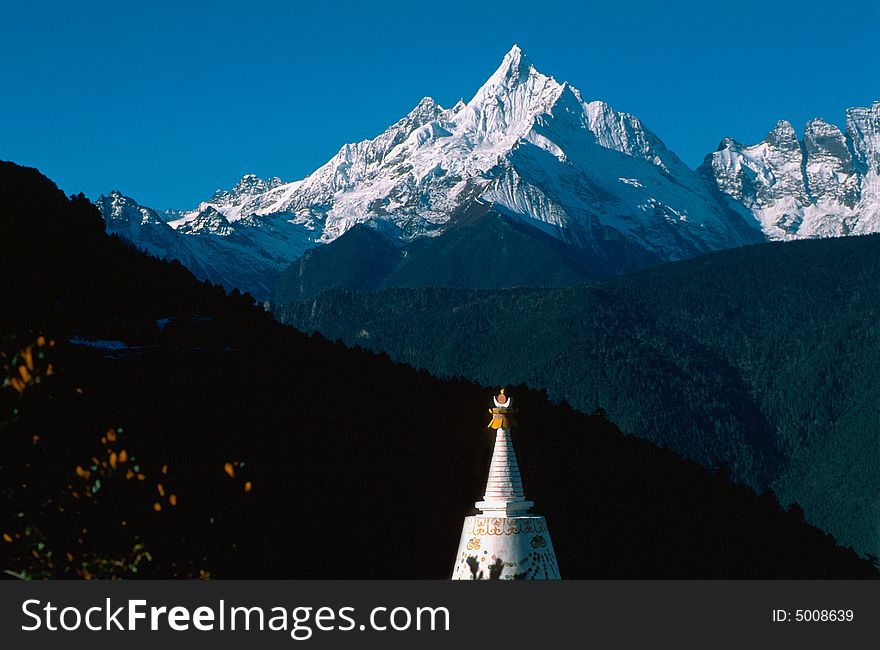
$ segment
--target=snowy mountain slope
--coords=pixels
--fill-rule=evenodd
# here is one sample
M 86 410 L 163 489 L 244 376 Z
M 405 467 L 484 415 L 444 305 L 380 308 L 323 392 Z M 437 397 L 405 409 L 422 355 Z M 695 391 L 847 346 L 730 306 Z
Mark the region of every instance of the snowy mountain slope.
M 875 102 L 868 108 L 852 108 L 847 111 L 845 133 L 835 126 L 820 119 L 811 120 L 805 127 L 803 136 L 800 140 L 791 124 L 782 119 L 761 143 L 747 147 L 727 137 L 715 152 L 709 155 L 700 170 L 706 178 L 733 202 L 740 211 L 753 214 L 769 239 L 788 239 L 866 234 L 880 231 L 880 102 Z
M 288 266 L 313 244 L 313 234 L 299 225 L 289 223 L 284 215 L 276 214 L 260 217 L 253 215 L 231 220 L 211 204 L 203 204 L 203 209 L 174 222 L 167 223 L 154 210 L 139 205 L 132 199 L 117 192 L 98 198 L 97 205 L 104 216 L 108 232 L 122 236 L 149 253 L 161 258 L 177 259 L 201 279 L 206 279 L 230 289 L 238 288 L 261 300 L 269 299 L 279 272 Z
M 600 101 L 586 102 L 578 90 L 539 72 L 516 45 L 471 100 L 446 109 L 427 96 L 411 112 L 374 139 L 343 146 L 334 157 L 303 180 L 291 183 L 246 176 L 230 191 L 219 191 L 195 210 L 155 215 L 188 244 L 206 237 L 213 242 L 210 261 L 201 260 L 203 246 L 187 246 L 193 256 L 223 274 L 230 285 L 243 251 L 276 272 L 310 246 L 329 243 L 360 222 L 382 223 L 381 231 L 405 241 L 441 233 L 456 211 L 478 198 L 538 229 L 580 249 L 614 274 L 639 267 L 634 258 L 672 260 L 764 239 L 752 220 L 729 206 L 637 119 Z M 144 223 L 136 209 L 129 224 L 114 223 L 118 230 L 138 243 Z M 620 241 L 644 250 L 645 256 L 620 257 Z M 151 223 L 142 237 L 156 238 L 148 229 L 160 230 L 163 243 L 168 233 Z M 168 243 L 166 255 L 177 256 L 179 243 Z M 216 252 L 226 245 L 229 250 L 224 257 Z M 255 232 L 267 235 L 256 242 Z M 257 293 L 251 284 L 240 287 Z
M 740 244 L 750 240 L 738 217 L 725 211 L 710 194 L 697 174 L 689 169 L 634 117 L 617 112 L 602 102 L 585 103 L 577 90 L 540 73 L 516 46 L 505 57 L 501 65 L 469 102 L 445 111 L 427 98 L 408 116 L 376 140 L 344 147 L 337 156 L 302 182 L 284 209 L 307 221 L 324 221 L 323 241 L 330 241 L 357 222 L 377 218 L 393 221 L 406 236 L 431 233 L 448 221 L 450 213 L 464 202 L 481 195 L 562 239 L 591 247 L 596 227 L 610 226 L 671 260 L 702 251 Z

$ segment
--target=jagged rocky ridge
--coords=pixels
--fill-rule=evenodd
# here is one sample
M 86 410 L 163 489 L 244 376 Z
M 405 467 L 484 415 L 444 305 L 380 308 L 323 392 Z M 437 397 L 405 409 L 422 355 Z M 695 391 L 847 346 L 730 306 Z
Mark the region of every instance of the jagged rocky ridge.
M 847 110 L 845 131 L 818 118 L 807 123 L 801 140 L 789 122 L 781 119 L 763 141 L 747 147 L 730 138 L 723 140 L 717 151 L 707 156 L 700 170 L 709 183 L 727 197 L 731 205 L 746 215 L 753 215 L 769 239 L 789 239 L 867 234 L 880 231 L 880 102 L 874 102 L 870 108 L 855 107 Z
M 602 275 L 616 274 L 662 261 L 687 258 L 708 251 L 763 240 L 760 228 L 727 203 L 635 117 L 615 110 L 602 101 L 585 101 L 578 89 L 540 73 L 516 45 L 468 103 L 461 101 L 448 110 L 426 96 L 409 114 L 374 139 L 344 146 L 332 159 L 303 180 L 291 183 L 246 176 L 230 192 L 219 192 L 192 211 L 158 214 L 117 193 L 98 200 L 109 226 L 151 252 L 180 259 L 202 277 L 215 278 L 266 298 L 276 275 L 309 248 L 333 241 L 359 223 L 381 224 L 377 231 L 399 243 L 441 234 L 456 213 L 478 199 L 511 218 L 575 248 Z

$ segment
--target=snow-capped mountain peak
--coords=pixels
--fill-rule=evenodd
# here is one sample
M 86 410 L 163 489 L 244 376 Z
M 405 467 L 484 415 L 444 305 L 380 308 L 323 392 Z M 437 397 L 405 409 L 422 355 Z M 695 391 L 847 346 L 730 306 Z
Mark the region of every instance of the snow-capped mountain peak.
M 549 111 L 562 92 L 563 87 L 551 77 L 541 74 L 518 46 L 514 45 L 504 58 L 501 64 L 458 115 L 456 122 L 460 129 L 474 133 L 476 137 L 495 142 L 509 138 L 524 137 L 531 125 L 531 121 L 538 115 Z
M 278 264 L 288 263 L 290 252 L 331 242 L 359 223 L 377 223 L 384 235 L 407 240 L 439 234 L 461 209 L 476 200 L 494 204 L 501 212 L 577 248 L 597 259 L 596 266 L 618 272 L 654 260 L 678 259 L 714 249 L 755 241 L 760 234 L 710 192 L 702 178 L 678 159 L 637 117 L 617 111 L 601 100 L 586 101 L 579 89 L 543 74 L 516 44 L 467 103 L 461 100 L 448 110 L 426 95 L 409 112 L 374 138 L 343 145 L 335 156 L 302 180 L 290 183 L 246 175 L 229 191 L 219 191 L 192 211 L 173 212 L 167 226 L 187 242 L 209 238 L 213 247 L 227 246 L 229 267 L 236 265 L 242 247 L 259 240 L 259 249 Z M 215 254 L 211 264 L 224 264 Z
M 140 206 L 134 201 L 117 190 L 113 190 L 106 195 L 102 195 L 97 202 L 107 222 L 117 222 L 126 224 L 133 223 L 137 225 L 146 225 L 165 224 L 154 210 Z
M 186 234 L 196 234 L 201 233 L 212 234 L 220 236 L 229 236 L 233 231 L 230 222 L 216 209 L 209 205 L 192 219 L 187 221 L 177 229 L 179 233 Z
M 501 89 L 509 89 L 526 82 L 531 75 L 547 78 L 539 73 L 531 61 L 525 54 L 518 45 L 514 44 L 510 50 L 504 56 L 500 65 L 475 94 L 474 101 L 479 101 L 488 96 L 495 95 Z
M 846 114 L 846 136 L 852 144 L 854 153 L 855 162 L 860 173 L 866 175 L 880 175 L 880 101 L 874 101 L 870 107 L 860 107 L 850 108 Z
M 815 118 L 806 124 L 804 132 L 805 170 L 808 192 L 813 201 L 819 204 L 838 204 L 846 208 L 854 209 L 859 199 L 859 177 L 854 173 L 853 160 L 845 136 L 837 126 L 830 124 L 819 118 Z
M 264 193 L 277 187 L 283 184 L 280 178 L 274 177 L 268 180 L 264 180 L 252 173 L 247 173 L 229 191 L 218 189 L 211 201 L 229 198 L 235 198 L 247 196 L 251 196 Z
M 766 137 L 765 142 L 771 147 L 779 149 L 786 149 L 790 150 L 799 148 L 799 141 L 794 128 L 788 120 L 780 119 Z

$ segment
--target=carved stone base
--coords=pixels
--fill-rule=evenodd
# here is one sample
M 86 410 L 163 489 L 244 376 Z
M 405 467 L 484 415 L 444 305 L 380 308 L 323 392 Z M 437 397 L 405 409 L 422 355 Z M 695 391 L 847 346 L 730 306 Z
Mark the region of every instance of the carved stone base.
M 452 580 L 525 579 L 560 579 L 558 564 L 544 517 L 532 515 L 508 517 L 489 517 L 477 515 L 465 517 L 460 543 L 452 576 Z

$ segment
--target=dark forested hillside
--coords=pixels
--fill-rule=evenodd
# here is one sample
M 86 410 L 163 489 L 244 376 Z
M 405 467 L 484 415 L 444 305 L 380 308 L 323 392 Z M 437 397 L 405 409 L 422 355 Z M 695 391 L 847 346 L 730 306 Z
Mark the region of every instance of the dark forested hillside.
M 321 246 L 309 250 L 280 274 L 274 292 L 274 296 L 283 296 L 287 301 L 316 295 L 326 288 L 345 288 L 357 290 L 374 290 L 380 288 L 387 277 L 398 265 L 404 253 L 401 247 L 368 225 L 357 225 L 336 239 L 332 245 Z
M 282 326 L 244 297 L 196 281 L 183 267 L 154 260 L 103 234 L 99 214 L 82 197 L 69 199 L 35 171 L 0 162 L 0 251 L 7 263 L 0 287 L 0 338 L 3 367 L 0 396 L 0 566 L 10 577 L 448 577 L 462 521 L 482 492 L 492 443 L 484 415 L 490 391 L 466 380 L 444 381 L 364 350 L 354 350 Z M 730 483 L 722 467 L 713 473 L 649 442 L 624 435 L 602 414 L 587 415 L 550 402 L 544 393 L 514 386 L 522 429 L 514 433 L 527 492 L 548 519 L 564 577 L 875 577 L 875 567 L 804 521 L 798 508 L 782 509 L 773 495 Z M 495 349 L 508 359 L 512 348 L 500 339 Z
M 354 344 L 387 351 L 394 358 L 445 376 L 465 376 L 484 383 L 499 375 L 546 389 L 552 399 L 563 399 L 588 412 L 600 405 L 627 431 L 663 444 L 710 467 L 720 461 L 730 467 L 735 478 L 758 487 L 773 486 L 784 502 L 800 501 L 811 521 L 868 553 L 880 553 L 880 523 L 877 500 L 880 489 L 880 448 L 877 389 L 880 378 L 880 236 L 757 245 L 718 253 L 587 286 L 555 290 L 459 291 L 440 289 L 388 290 L 373 294 L 329 292 L 316 299 L 278 309 L 280 320 Z
M 376 290 L 381 288 L 435 286 L 468 288 L 541 287 L 561 287 L 601 278 L 607 278 L 627 270 L 644 268 L 659 263 L 660 258 L 600 229 L 593 235 L 599 240 L 589 252 L 547 234 L 516 217 L 503 213 L 491 203 L 475 201 L 460 208 L 436 236 L 418 238 L 405 245 L 395 243 L 367 225 L 356 226 L 329 244 L 307 252 L 282 273 L 276 287 L 274 302 L 281 304 L 315 296 L 325 289 Z

